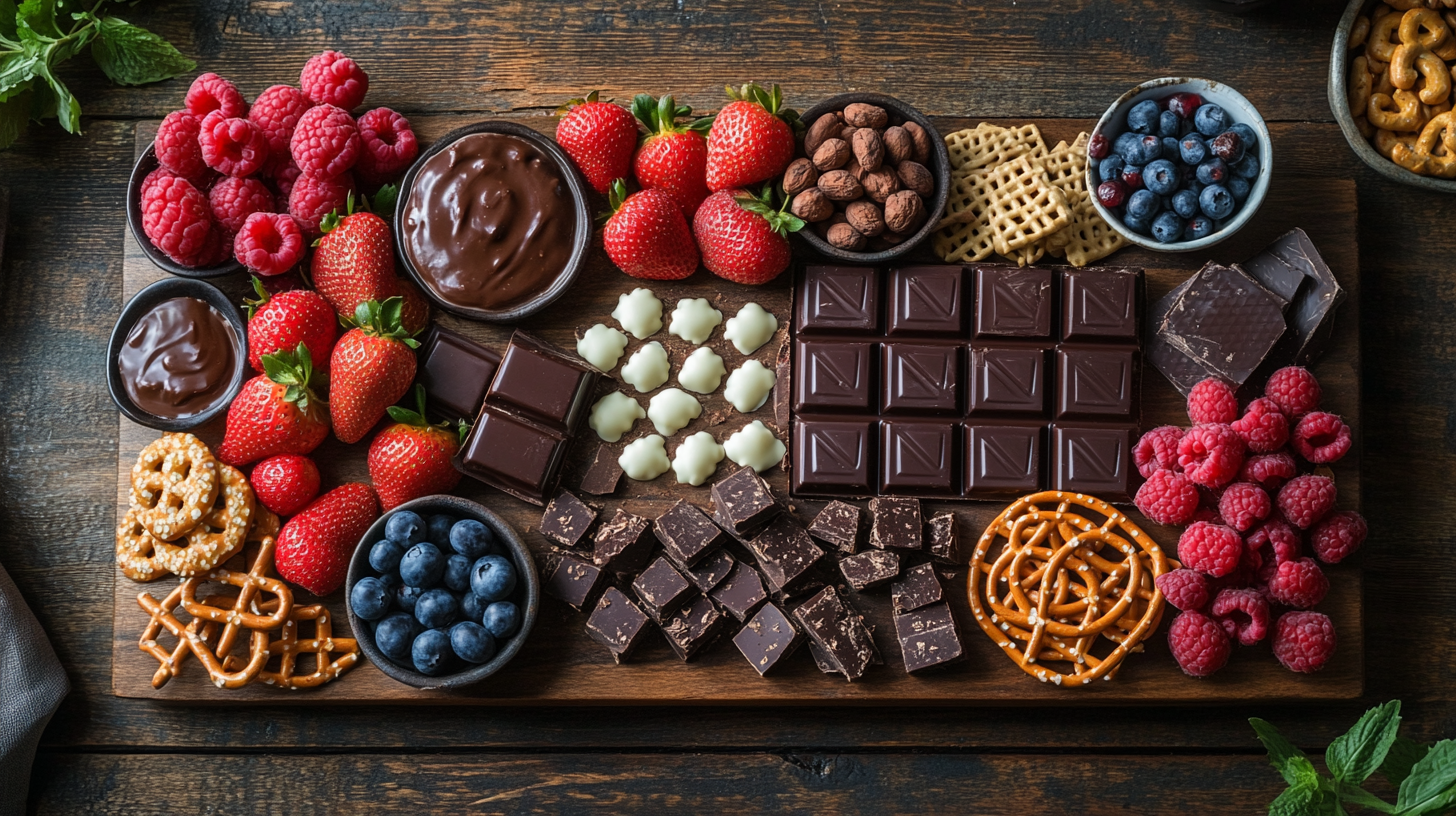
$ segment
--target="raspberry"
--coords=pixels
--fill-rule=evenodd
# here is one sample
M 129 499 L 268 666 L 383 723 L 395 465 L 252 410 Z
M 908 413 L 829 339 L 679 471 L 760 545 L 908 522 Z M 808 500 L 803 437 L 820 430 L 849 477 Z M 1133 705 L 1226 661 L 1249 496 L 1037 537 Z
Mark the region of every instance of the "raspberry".
M 1267 398 L 1260 398 L 1251 402 L 1246 408 L 1244 416 L 1232 423 L 1231 427 L 1245 442 L 1249 450 L 1256 453 L 1269 453 L 1279 450 L 1289 441 L 1289 424 L 1288 419 L 1274 402 Z
M 214 221 L 203 247 L 196 257 L 194 267 L 205 268 L 217 266 L 225 262 L 231 257 L 232 243 L 232 233 Z
M 247 119 L 226 117 L 219 111 L 214 111 L 203 119 L 199 136 L 202 155 L 207 166 L 232 177 L 246 177 L 258 172 L 269 158 L 266 136 L 256 125 Z
M 1246 459 L 1240 471 L 1239 480 L 1258 484 L 1268 491 L 1276 491 L 1289 479 L 1297 475 L 1297 467 L 1293 457 L 1286 452 L 1280 451 L 1275 453 L 1256 455 Z
M 1283 614 L 1276 623 L 1273 645 L 1274 654 L 1281 664 L 1292 671 L 1303 673 L 1311 673 L 1321 670 L 1333 655 L 1336 647 L 1336 633 L 1332 622 L 1326 615 L 1315 612 L 1296 611 Z
M 1187 411 L 1189 418 L 1194 424 L 1219 423 L 1231 423 L 1238 417 L 1237 400 L 1231 387 L 1222 381 L 1212 378 L 1207 378 L 1194 385 L 1188 394 Z
M 1257 591 L 1248 589 L 1225 589 L 1220 591 L 1213 601 L 1211 612 L 1214 618 L 1231 638 L 1246 646 L 1254 645 L 1263 639 L 1267 633 L 1270 612 L 1269 605 Z
M 325 51 L 307 60 L 300 76 L 300 86 L 309 99 L 318 104 L 334 105 L 347 111 L 357 107 L 363 100 L 368 90 L 368 76 L 352 59 L 337 51 Z
M 268 142 L 271 162 L 276 165 L 288 158 L 290 141 L 298 120 L 314 104 L 299 90 L 287 85 L 275 85 L 259 94 L 248 113 L 248 119 L 253 122 L 263 131 Z
M 1237 568 L 1245 548 L 1242 539 L 1234 530 L 1226 526 L 1205 522 L 1195 522 L 1183 531 L 1178 543 L 1178 557 L 1186 567 L 1197 570 L 1213 577 L 1226 576 Z
M 352 168 L 357 161 L 360 148 L 360 139 L 357 127 L 352 117 L 343 109 L 327 104 L 308 109 L 299 119 L 290 142 L 291 155 L 294 161 L 305 175 L 327 178 L 338 176 Z
M 1303 609 L 1313 607 L 1323 600 L 1329 589 L 1328 579 L 1315 561 L 1307 556 L 1279 564 L 1269 582 L 1269 591 L 1278 602 L 1287 606 Z
M 1218 505 L 1219 514 L 1232 528 L 1241 533 L 1247 531 L 1257 523 L 1267 517 L 1271 509 L 1271 502 L 1267 493 L 1259 485 L 1243 482 L 1238 482 L 1229 486 L 1220 497 Z
M 187 92 L 185 99 L 185 109 L 200 120 L 215 111 L 221 111 L 225 118 L 244 117 L 247 113 L 247 105 L 242 95 L 231 81 L 209 72 L 198 76 L 192 83 Z
M 1162 426 L 1144 433 L 1133 448 L 1134 461 L 1141 475 L 1145 478 L 1150 478 L 1158 469 L 1177 470 L 1177 446 L 1184 433 L 1184 429 L 1174 426 Z
M 197 266 L 200 255 L 205 248 L 212 226 L 212 220 L 206 197 L 184 178 L 167 173 L 150 177 L 144 182 L 141 197 L 143 229 L 150 242 L 175 262 L 189 266 Z
M 1289 366 L 1278 370 L 1271 375 L 1265 387 L 1265 396 L 1277 404 L 1282 412 L 1292 419 L 1297 419 L 1309 412 L 1317 409 L 1322 395 L 1320 386 L 1313 374 L 1303 367 Z
M 1155 585 L 1171 605 L 1182 611 L 1200 611 L 1207 605 L 1210 595 L 1207 577 L 1201 573 L 1190 569 L 1182 568 L 1165 573 L 1155 578 Z
M 200 119 L 185 111 L 174 111 L 166 116 L 159 127 L 154 142 L 155 152 L 160 165 L 175 174 L 190 179 L 198 179 L 204 175 L 206 168 L 198 140 L 201 124 Z
M 1270 519 L 1248 534 L 1246 538 L 1246 546 L 1261 553 L 1262 561 L 1266 568 L 1299 558 L 1300 554 L 1300 536 L 1291 526 L 1282 520 Z
M 370 185 L 382 184 L 407 168 L 417 155 L 418 147 L 416 138 L 407 119 L 389 108 L 376 108 L 360 116 L 357 123 L 361 141 L 361 150 L 357 165 L 358 176 L 363 183 Z
M 1199 500 L 1198 490 L 1185 475 L 1168 470 L 1156 470 L 1137 491 L 1134 504 L 1150 519 L 1160 524 L 1179 525 L 1187 523 L 1198 508 Z
M 1338 416 L 1327 412 L 1314 411 L 1305 415 L 1294 429 L 1292 443 L 1297 453 L 1306 460 L 1315 464 L 1328 464 L 1340 460 L 1349 450 L 1352 443 L 1350 429 Z
M 1226 665 L 1232 646 L 1225 631 L 1216 621 L 1198 611 L 1184 611 L 1177 616 L 1169 627 L 1169 647 L 1179 666 L 1188 675 L 1194 677 L 1207 677 Z
M 1238 473 L 1243 461 L 1244 441 L 1226 424 L 1204 424 L 1194 426 L 1184 434 L 1178 445 L 1178 461 L 1185 474 L 1195 483 L 1206 487 L 1215 488 L 1228 484 Z
M 1208 506 L 1200 506 L 1198 510 L 1192 515 L 1191 522 L 1207 522 L 1223 526 L 1227 526 L 1223 519 L 1219 516 L 1216 509 Z
M 298 220 L 308 236 L 312 238 L 320 235 L 319 225 L 323 217 L 333 211 L 345 212 L 347 207 L 347 197 L 353 189 L 352 175 L 346 174 L 333 178 L 321 178 L 302 175 L 294 182 L 289 195 L 288 211 Z
M 1344 511 L 1333 513 L 1314 527 L 1310 534 L 1311 547 L 1320 561 L 1329 564 L 1339 563 L 1360 548 L 1368 533 L 1367 523 L 1359 513 Z
M 1280 489 L 1277 501 L 1280 511 L 1291 524 L 1300 529 L 1308 529 L 1323 518 L 1332 510 L 1336 500 L 1337 490 L 1334 481 L 1327 477 L 1310 474 L 1305 474 L 1292 479 Z
M 277 275 L 289 271 L 302 259 L 305 249 L 303 231 L 291 215 L 264 212 L 257 212 L 249 215 L 236 237 L 233 246 L 234 255 L 239 262 L 257 274 L 267 276 Z
M 301 176 L 301 172 L 290 156 L 286 164 L 272 168 L 270 174 L 279 192 L 280 196 L 286 199 L 290 196 L 292 188 L 296 180 Z
M 255 212 L 275 212 L 275 201 L 273 195 L 262 182 L 252 178 L 225 177 L 213 186 L 208 195 L 211 212 L 215 221 L 232 234 L 236 234 L 242 227 L 247 218 Z

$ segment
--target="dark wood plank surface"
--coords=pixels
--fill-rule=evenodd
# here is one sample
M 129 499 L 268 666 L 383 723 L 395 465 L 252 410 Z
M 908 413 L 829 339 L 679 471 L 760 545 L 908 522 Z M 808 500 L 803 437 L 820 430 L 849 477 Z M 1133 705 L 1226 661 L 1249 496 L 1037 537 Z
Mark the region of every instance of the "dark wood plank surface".
M 381 783 L 408 779 L 422 759 L 396 756 L 409 751 L 579 751 L 587 768 L 611 761 L 611 751 L 802 750 L 852 756 L 864 773 L 839 785 L 864 785 L 876 776 L 864 757 L 890 750 L 958 757 L 962 751 L 1035 751 L 1063 792 L 1079 796 L 1106 769 L 1130 762 L 1113 754 L 1150 751 L 1158 755 L 1131 788 L 1147 798 L 1137 811 L 1252 811 L 1275 794 L 1277 778 L 1261 759 L 1225 757 L 1258 751 L 1244 717 L 1273 719 L 1305 749 L 1320 750 L 1374 700 L 1404 698 L 1407 733 L 1422 739 L 1452 736 L 1456 699 L 1447 680 L 1456 668 L 1449 612 L 1456 602 L 1456 333 L 1449 259 L 1456 252 L 1452 199 L 1385 181 L 1354 158 L 1332 122 L 1324 99 L 1329 44 L 1342 4 L 1331 0 L 1285 0 L 1247 18 L 1210 14 L 1195 0 L 881 4 L 635 2 L 584 11 L 534 4 L 342 3 L 284 0 L 269 4 L 151 2 L 126 12 L 177 42 L 202 65 L 239 79 L 248 95 L 294 76 L 305 58 L 324 47 L 338 47 L 363 59 L 375 78 L 370 100 L 410 114 L 502 112 L 547 115 L 564 98 L 596 86 L 619 95 L 667 90 L 715 108 L 723 83 L 777 79 L 804 101 L 855 87 L 899 94 L 930 115 L 1091 118 L 1128 85 L 1153 76 L 1186 73 L 1230 81 L 1265 111 L 1278 138 L 1280 171 L 1356 181 L 1360 208 L 1365 456 L 1361 492 L 1372 541 L 1357 559 L 1365 578 L 1367 693 L 1359 702 L 1294 707 L 1254 704 L 1228 709 L 1044 710 L 180 708 L 111 696 L 111 533 L 118 429 L 102 384 L 106 337 L 120 305 L 124 190 L 136 118 L 156 118 L 177 107 L 187 81 L 139 89 L 112 87 L 80 58 L 65 71 L 87 114 L 84 138 L 36 126 L 0 162 L 0 180 L 12 190 L 12 217 L 0 274 L 0 557 L 54 641 L 75 689 L 46 732 L 35 800 L 52 811 L 121 810 L 104 804 L 107 792 L 156 784 L 158 765 L 197 762 L 196 753 L 387 751 L 394 762 Z M 875 787 L 866 802 L 893 810 L 912 785 Z M 684 796 L 707 795 L 693 768 L 663 786 Z M 1156 768 L 1182 762 L 1181 756 L 1204 753 L 1186 778 L 1156 777 Z M 149 765 L 127 765 L 120 752 L 186 751 Z M 1221 767 L 1212 794 L 1183 809 L 1181 791 L 1197 791 Z M 278 772 L 259 766 L 243 774 L 244 785 L 269 785 Z M 977 810 L 1016 811 L 1014 799 L 978 802 Z M 391 804 L 418 812 L 430 792 Z

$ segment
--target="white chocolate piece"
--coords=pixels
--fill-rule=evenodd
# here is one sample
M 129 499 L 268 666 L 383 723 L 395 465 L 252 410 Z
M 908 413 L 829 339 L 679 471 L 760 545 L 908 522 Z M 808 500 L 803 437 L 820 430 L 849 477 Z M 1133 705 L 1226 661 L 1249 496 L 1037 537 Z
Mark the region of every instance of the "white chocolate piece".
M 716 442 L 709 432 L 699 432 L 690 436 L 676 448 L 672 462 L 672 468 L 676 475 L 678 483 L 699 486 L 716 470 L 718 464 L 725 456 L 724 448 Z
M 620 295 L 618 305 L 611 315 L 615 319 L 631 334 L 640 341 L 654 334 L 662 328 L 662 302 L 647 288 L 636 288 L 629 294 Z
M 726 368 L 721 357 L 708 347 L 700 347 L 687 357 L 680 369 L 678 377 L 679 383 L 688 390 L 701 394 L 709 394 L 717 390 L 726 372 Z
M 665 436 L 670 436 L 701 415 L 702 409 L 698 400 L 689 394 L 677 388 L 669 388 L 652 397 L 647 410 L 647 414 L 657 432 Z
M 723 444 L 726 455 L 740 467 L 753 467 L 757 473 L 769 469 L 782 460 L 786 452 L 786 447 L 762 422 L 756 420 L 731 435 Z
M 747 355 L 752 354 L 771 338 L 778 328 L 778 322 L 775 316 L 755 303 L 748 303 L 743 306 L 735 317 L 728 319 L 725 328 L 725 336 L 741 354 Z
M 669 470 L 671 465 L 665 451 L 665 439 L 661 436 L 654 434 L 637 439 L 625 446 L 618 460 L 618 464 L 628 478 L 639 481 L 651 481 Z
M 733 407 L 741 413 L 749 413 L 755 411 L 763 405 L 775 385 L 776 380 L 775 373 L 758 361 L 750 359 L 732 372 L 728 378 L 724 396 Z
M 703 298 L 681 299 L 671 314 L 669 333 L 680 337 L 690 343 L 699 345 L 706 341 L 713 331 L 723 320 L 721 312 L 710 305 L 709 301 Z
M 614 368 L 621 357 L 628 341 L 626 335 L 601 323 L 597 323 L 585 332 L 577 342 L 576 349 L 578 354 L 590 364 L 603 372 L 609 372 Z
M 600 399 L 593 405 L 589 419 L 589 425 L 604 442 L 616 442 L 633 427 L 636 421 L 647 416 L 644 408 L 634 399 L 618 391 L 613 391 Z
M 670 371 L 668 355 L 661 343 L 654 341 L 640 347 L 622 368 L 620 374 L 621 379 L 635 388 L 638 392 L 643 393 L 656 389 L 668 380 Z

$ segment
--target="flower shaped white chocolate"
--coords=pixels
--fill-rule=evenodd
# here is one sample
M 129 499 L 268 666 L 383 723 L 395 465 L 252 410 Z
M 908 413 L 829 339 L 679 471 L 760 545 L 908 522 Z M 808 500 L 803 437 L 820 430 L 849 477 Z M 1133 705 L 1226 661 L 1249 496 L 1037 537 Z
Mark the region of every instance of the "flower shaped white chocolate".
M 669 359 L 666 351 L 660 342 L 654 341 L 640 347 L 622 368 L 620 374 L 621 379 L 631 385 L 639 392 L 643 393 L 656 389 L 669 379 Z
M 726 372 L 723 359 L 708 347 L 700 347 L 687 357 L 681 367 L 678 377 L 679 383 L 686 389 L 701 394 L 710 394 L 718 388 Z
M 757 360 L 748 360 L 729 375 L 723 397 L 740 413 L 748 413 L 756 410 L 763 405 L 775 384 L 775 374 Z
M 577 342 L 576 349 L 578 354 L 589 363 L 603 372 L 610 372 L 620 359 L 628 342 L 625 334 L 602 323 L 597 323 L 585 332 Z
M 680 389 L 670 387 L 652 397 L 646 414 L 658 432 L 665 436 L 671 436 L 701 414 L 703 409 L 697 399 Z
M 709 432 L 698 432 L 685 439 L 675 450 L 672 462 L 672 468 L 676 475 L 678 483 L 699 486 L 716 470 L 718 464 L 725 456 L 724 448 L 716 442 Z
M 629 478 L 639 481 L 649 481 L 655 479 L 670 469 L 671 465 L 665 451 L 665 439 L 661 436 L 653 434 L 637 439 L 625 446 L 618 460 L 618 464 Z
M 640 341 L 654 334 L 662 328 L 662 302 L 647 288 L 636 288 L 629 294 L 620 295 L 618 305 L 611 315 L 615 319 L 631 334 Z
M 741 467 L 752 467 L 759 472 L 769 469 L 782 460 L 786 452 L 786 447 L 762 422 L 756 420 L 731 435 L 723 444 L 726 456 Z
M 748 303 L 741 308 L 735 317 L 728 319 L 725 328 L 725 338 L 729 339 L 740 353 L 746 355 L 752 354 L 771 338 L 778 328 L 778 322 L 775 316 L 755 303 Z
M 678 336 L 691 343 L 698 345 L 706 341 L 715 327 L 723 321 L 722 313 L 710 305 L 709 301 L 703 298 L 681 299 L 671 314 L 669 333 Z
M 646 412 L 636 400 L 618 391 L 613 391 L 600 399 L 593 405 L 589 419 L 589 425 L 604 442 L 616 442 L 634 425 L 635 421 L 646 416 Z

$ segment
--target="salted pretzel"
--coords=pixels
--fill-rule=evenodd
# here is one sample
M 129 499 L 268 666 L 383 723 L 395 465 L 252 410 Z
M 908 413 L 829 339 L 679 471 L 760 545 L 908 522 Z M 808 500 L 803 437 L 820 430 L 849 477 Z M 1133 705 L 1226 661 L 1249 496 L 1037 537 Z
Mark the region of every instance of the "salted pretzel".
M 182 659 L 176 652 L 167 652 L 155 639 L 163 628 L 187 645 L 187 650 L 197 657 L 217 687 L 233 689 L 243 687 L 255 679 L 268 659 L 268 634 L 264 631 L 252 630 L 249 659 L 236 667 L 228 666 L 214 654 L 204 635 L 204 621 L 196 620 L 185 625 L 176 618 L 174 611 L 182 602 L 182 586 L 180 585 L 160 603 L 145 591 L 138 594 L 138 604 L 152 617 L 142 634 L 139 645 L 141 649 L 159 660 L 162 664 L 152 681 L 154 688 L 160 688 L 174 675 Z
M 183 607 L 191 616 L 226 625 L 216 652 L 223 657 L 229 652 L 239 629 L 270 630 L 285 625 L 294 606 L 292 590 L 282 581 L 269 575 L 273 568 L 276 539 L 270 535 L 262 539 L 257 555 L 246 573 L 219 568 L 201 576 L 187 578 L 181 583 Z M 198 601 L 197 594 L 200 588 L 213 583 L 238 588 L 238 594 L 230 608 L 222 609 Z M 256 601 L 260 592 L 272 595 L 271 614 L 251 611 L 263 605 Z
M 1097 678 L 1112 679 L 1128 653 L 1142 650 L 1142 642 L 1158 628 L 1165 602 L 1153 580 L 1172 567 L 1159 545 L 1118 510 L 1093 496 L 1048 490 L 1018 499 L 989 525 L 976 545 L 967 581 L 970 607 L 979 625 L 1024 672 L 1042 681 L 1062 685 L 1087 685 Z M 1105 639 L 1114 645 L 1104 653 L 1101 641 Z M 1066 666 L 1063 672 L 1048 664 Z
M 140 582 L 149 582 L 168 574 L 168 570 L 158 562 L 155 556 L 157 541 L 139 520 L 139 508 L 130 506 L 116 530 L 116 556 L 118 567 L 127 577 Z
M 155 561 L 181 578 L 197 575 L 215 568 L 241 549 L 251 526 L 255 505 L 254 493 L 245 475 L 228 465 L 217 463 L 221 488 L 216 494 L 211 507 L 205 511 L 199 522 L 179 543 L 155 542 Z
M 1415 89 L 1418 81 L 1424 81 L 1418 95 L 1424 104 L 1437 105 L 1447 100 L 1451 89 L 1451 74 L 1445 60 L 1456 59 L 1456 40 L 1438 13 L 1427 9 L 1414 9 L 1404 14 L 1397 31 L 1401 44 L 1394 49 L 1389 64 L 1389 73 L 1392 84 L 1402 90 Z
M 333 638 L 329 612 L 323 605 L 293 606 L 287 620 L 283 623 L 280 639 L 269 643 L 268 650 L 271 656 L 280 656 L 279 671 L 270 671 L 265 667 L 258 678 L 261 682 L 283 688 L 295 689 L 316 687 L 332 681 L 354 666 L 359 660 L 360 650 L 356 639 Z M 312 654 L 317 662 L 312 673 L 296 674 L 298 656 Z M 309 620 L 316 622 L 313 639 L 300 640 L 299 629 L 301 622 Z M 342 653 L 336 658 L 331 655 L 336 652 Z
M 1390 158 L 1397 164 L 1413 171 L 1445 178 L 1456 178 L 1456 111 L 1448 111 L 1432 118 L 1412 144 L 1398 140 L 1391 148 Z
M 1422 105 L 1418 96 L 1410 91 L 1395 90 L 1393 95 L 1382 93 L 1373 93 L 1366 108 L 1367 117 L 1371 124 L 1379 129 L 1394 131 L 1412 131 L 1419 130 L 1423 123 Z
M 192 434 L 176 433 L 164 435 L 144 448 L 131 472 L 130 504 L 138 509 L 137 520 L 156 538 L 162 541 L 171 541 L 185 534 L 199 524 L 219 493 L 218 464 L 208 447 Z

